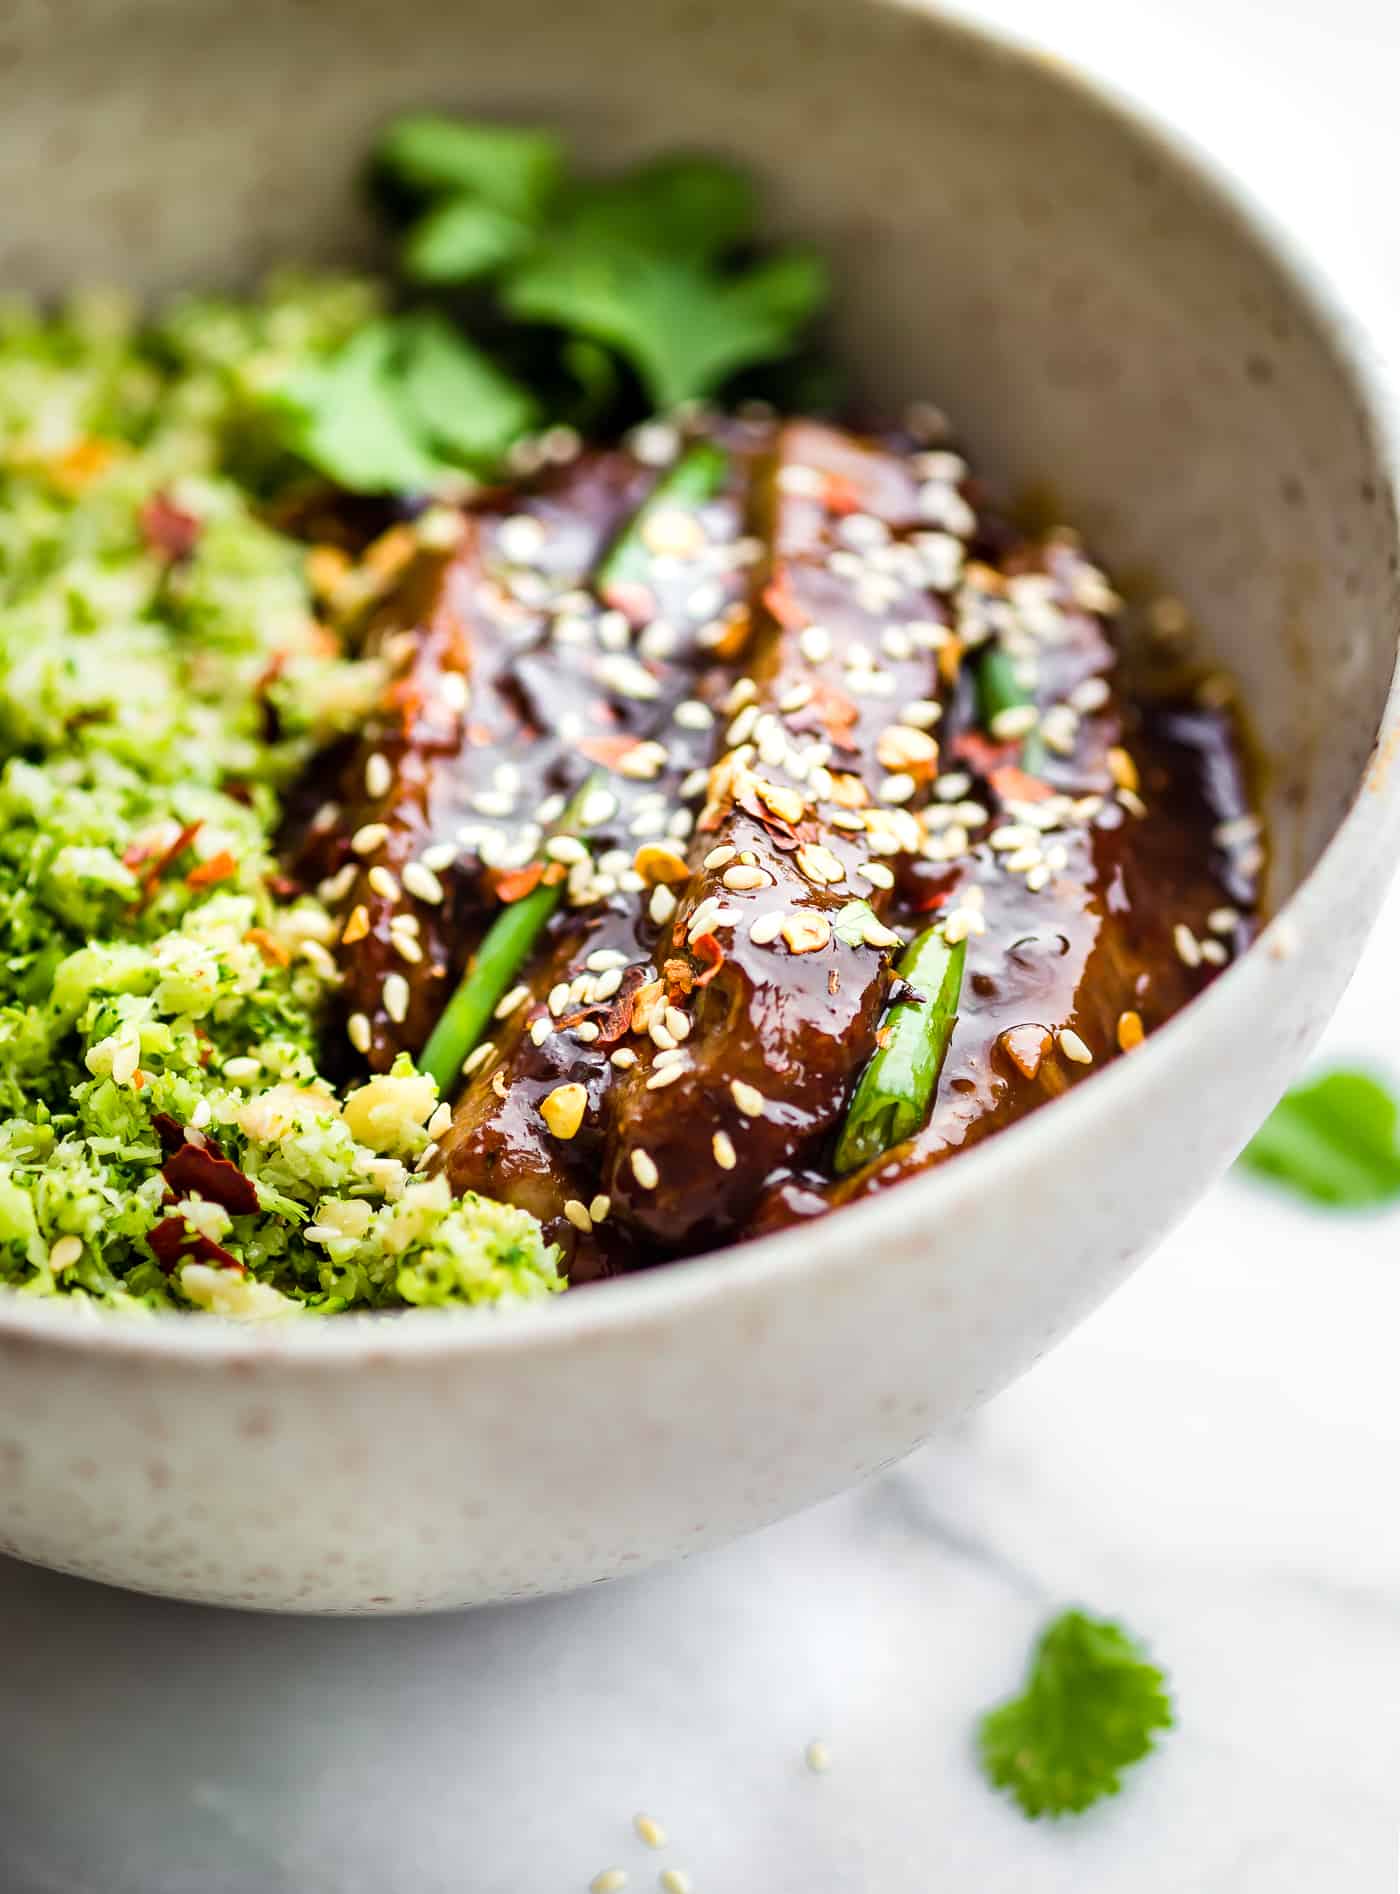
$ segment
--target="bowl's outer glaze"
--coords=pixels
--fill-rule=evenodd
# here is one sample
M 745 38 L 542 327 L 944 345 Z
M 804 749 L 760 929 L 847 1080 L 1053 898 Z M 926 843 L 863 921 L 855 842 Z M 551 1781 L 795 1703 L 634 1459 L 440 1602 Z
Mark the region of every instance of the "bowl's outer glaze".
M 279 256 L 343 255 L 358 231 L 347 181 L 376 124 L 397 107 L 432 102 L 557 121 L 599 159 L 688 142 L 736 152 L 768 181 L 775 222 L 814 238 L 837 262 L 841 344 L 880 398 L 933 394 L 955 413 L 981 466 L 1005 486 L 1044 480 L 1118 573 L 1169 575 L 1243 684 L 1269 766 L 1278 916 L 1262 943 L 1144 1049 L 1045 1113 L 932 1176 L 799 1233 L 496 1320 L 344 1321 L 249 1333 L 205 1320 L 113 1323 L 15 1300 L 0 1310 L 0 1545 L 26 1558 L 153 1591 L 274 1609 L 400 1611 L 536 1593 L 621 1574 L 764 1523 L 882 1465 L 1003 1384 L 1107 1292 L 1230 1160 L 1297 1069 L 1354 965 L 1400 838 L 1395 709 L 1386 710 L 1399 620 L 1389 411 L 1372 369 L 1276 238 L 1165 140 L 1055 66 L 913 9 L 840 0 L 652 0 L 652 5 L 428 0 L 408 15 L 372 0 L 69 0 L 63 10 L 15 8 L 0 25 L 1 276 L 43 289 L 109 276 L 150 288 L 241 278 Z

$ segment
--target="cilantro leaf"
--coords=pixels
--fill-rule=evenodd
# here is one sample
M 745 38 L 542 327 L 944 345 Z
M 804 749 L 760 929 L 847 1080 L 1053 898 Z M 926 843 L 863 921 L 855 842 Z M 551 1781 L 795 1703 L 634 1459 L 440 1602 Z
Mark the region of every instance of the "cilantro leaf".
M 1120 1791 L 1120 1771 L 1152 1752 L 1156 1732 L 1172 1726 L 1172 1709 L 1162 1673 L 1150 1663 L 1140 1645 L 1118 1625 L 1070 1609 L 1043 1630 L 1033 1653 L 1023 1693 L 983 1714 L 977 1739 L 983 1770 L 992 1786 L 1009 1791 L 1029 1819 L 1082 1812 L 1096 1801 Z
M 694 259 L 625 248 L 610 250 L 565 241 L 539 252 L 507 277 L 501 295 L 507 311 L 523 320 L 550 323 L 613 346 L 637 369 L 653 402 L 662 409 L 712 394 L 739 368 L 789 352 L 798 331 L 825 299 L 827 284 L 823 264 L 809 252 L 789 251 L 733 276 L 720 275 Z
M 1319 1203 L 1351 1208 L 1381 1204 L 1400 1197 L 1400 1154 L 1396 1138 L 1400 1107 L 1385 1086 L 1364 1072 L 1339 1069 L 1288 1093 L 1243 1153 L 1240 1163 Z
M 428 491 L 461 470 L 490 471 L 510 444 L 538 418 L 533 398 L 439 315 L 419 312 L 396 318 L 379 318 L 362 327 L 343 346 L 277 389 L 270 398 L 288 448 L 341 486 L 359 492 Z
M 721 160 L 692 156 L 676 156 L 649 161 L 620 177 L 574 185 L 560 210 L 560 221 L 571 243 L 603 250 L 642 250 L 709 262 L 751 239 L 757 222 L 757 201 L 751 180 L 742 170 Z
M 323 473 L 352 491 L 419 490 L 429 488 L 442 470 L 399 400 L 395 371 L 398 348 L 397 323 L 383 317 L 367 324 L 335 353 L 300 372 L 270 395 L 270 403 L 282 421 L 287 446 Z
M 399 385 L 401 404 L 419 432 L 441 454 L 483 474 L 491 472 L 512 443 L 540 420 L 534 398 L 440 314 L 420 313 L 399 319 L 400 350 Z
M 529 251 L 535 240 L 535 228 L 530 223 L 489 203 L 462 194 L 444 199 L 416 221 L 404 240 L 401 261 L 408 277 L 425 284 L 463 283 L 494 274 Z
M 536 220 L 562 180 L 565 156 L 560 141 L 547 131 L 459 120 L 432 114 L 413 114 L 395 120 L 381 140 L 376 156 L 378 166 L 399 184 L 426 195 L 465 193 L 521 220 Z

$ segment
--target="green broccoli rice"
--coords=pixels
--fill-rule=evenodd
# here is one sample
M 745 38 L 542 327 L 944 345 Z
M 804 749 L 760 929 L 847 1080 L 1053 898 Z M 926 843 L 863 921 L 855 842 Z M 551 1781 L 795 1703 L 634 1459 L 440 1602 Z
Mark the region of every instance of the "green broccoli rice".
M 0 308 L 0 909 L 0 1277 L 21 1295 L 63 1295 L 126 1308 L 194 1308 L 243 1317 L 530 1298 L 562 1288 L 554 1252 L 525 1212 L 470 1196 L 457 1202 L 419 1166 L 445 1116 L 433 1082 L 405 1061 L 342 1098 L 317 1071 L 317 1018 L 336 977 L 329 917 L 313 898 L 285 898 L 272 851 L 282 795 L 317 747 L 357 724 L 382 681 L 374 663 L 347 654 L 314 613 L 304 544 L 267 523 L 280 452 L 265 393 L 337 347 L 374 311 L 372 287 L 341 278 L 278 284 L 248 303 L 186 299 L 147 324 L 116 298 L 85 298 L 52 317 L 15 303 Z

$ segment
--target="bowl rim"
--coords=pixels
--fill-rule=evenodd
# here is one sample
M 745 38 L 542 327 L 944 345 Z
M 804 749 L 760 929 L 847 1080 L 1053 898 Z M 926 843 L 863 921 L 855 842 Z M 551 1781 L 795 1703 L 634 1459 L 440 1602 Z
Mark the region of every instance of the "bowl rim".
M 1400 779 L 1388 767 L 1400 742 L 1400 641 L 1376 735 L 1348 806 L 1314 864 L 1240 959 L 1148 1038 L 1131 1060 L 1116 1060 L 1070 1093 L 944 1165 L 833 1212 L 821 1221 L 841 1238 L 813 1255 L 808 1224 L 590 1286 L 589 1293 L 496 1308 L 354 1311 L 324 1319 L 250 1322 L 172 1311 L 137 1316 L 59 1297 L 26 1297 L 20 1290 L 0 1289 L 0 1344 L 185 1364 L 278 1364 L 337 1371 L 349 1365 L 570 1351 L 601 1335 L 656 1328 L 700 1305 L 764 1296 L 795 1278 L 813 1280 L 876 1254 L 916 1219 L 956 1217 L 959 1204 L 1005 1184 L 1032 1145 L 1073 1145 L 1089 1115 L 1130 1112 L 1187 1034 L 1208 1037 L 1212 1015 L 1226 1013 L 1265 963 L 1292 957 L 1300 911 L 1326 911 L 1325 885 L 1395 857 L 1377 842 L 1400 842 Z M 1016 30 L 969 15 L 944 0 L 864 0 L 958 38 L 1006 66 L 1036 67 L 1081 104 L 1137 140 L 1278 267 L 1352 386 L 1377 460 L 1390 477 L 1388 503 L 1400 531 L 1400 399 L 1367 324 L 1342 300 L 1326 273 L 1265 200 L 1198 139 L 1113 80 L 1081 67 Z

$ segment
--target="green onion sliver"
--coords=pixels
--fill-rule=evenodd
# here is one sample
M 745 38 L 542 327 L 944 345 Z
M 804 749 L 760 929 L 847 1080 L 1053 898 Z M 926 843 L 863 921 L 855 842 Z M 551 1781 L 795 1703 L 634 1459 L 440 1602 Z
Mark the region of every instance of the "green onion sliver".
M 604 598 L 618 585 L 647 584 L 655 556 L 647 543 L 647 527 L 658 515 L 671 510 L 695 508 L 716 497 L 723 489 L 729 476 L 730 456 L 712 441 L 700 441 L 688 446 L 658 482 L 644 503 L 622 529 L 598 567 L 597 586 Z
M 563 896 L 566 879 L 540 884 L 519 900 L 503 908 L 488 929 L 478 951 L 429 1036 L 418 1061 L 418 1068 L 436 1079 L 440 1095 L 445 1097 L 455 1084 L 465 1061 L 487 1030 L 497 1005 L 509 990 Z M 601 778 L 595 773 L 575 795 L 561 815 L 556 834 L 566 833 L 579 825 L 579 812 Z
M 966 955 L 965 940 L 950 946 L 937 926 L 917 937 L 897 960 L 897 972 L 924 998 L 921 1004 L 906 999 L 891 1007 L 882 1025 L 883 1042 L 861 1075 L 836 1146 L 834 1169 L 839 1176 L 854 1171 L 917 1132 L 927 1120 L 956 1019 Z
M 1035 706 L 1034 697 L 1021 683 L 1011 656 L 1000 647 L 992 646 L 983 653 L 977 671 L 977 685 L 980 721 L 991 735 L 995 736 L 994 721 L 1002 712 Z M 1040 774 L 1046 759 L 1045 746 L 1039 730 L 1032 728 L 1021 744 L 1021 766 L 1028 774 Z

